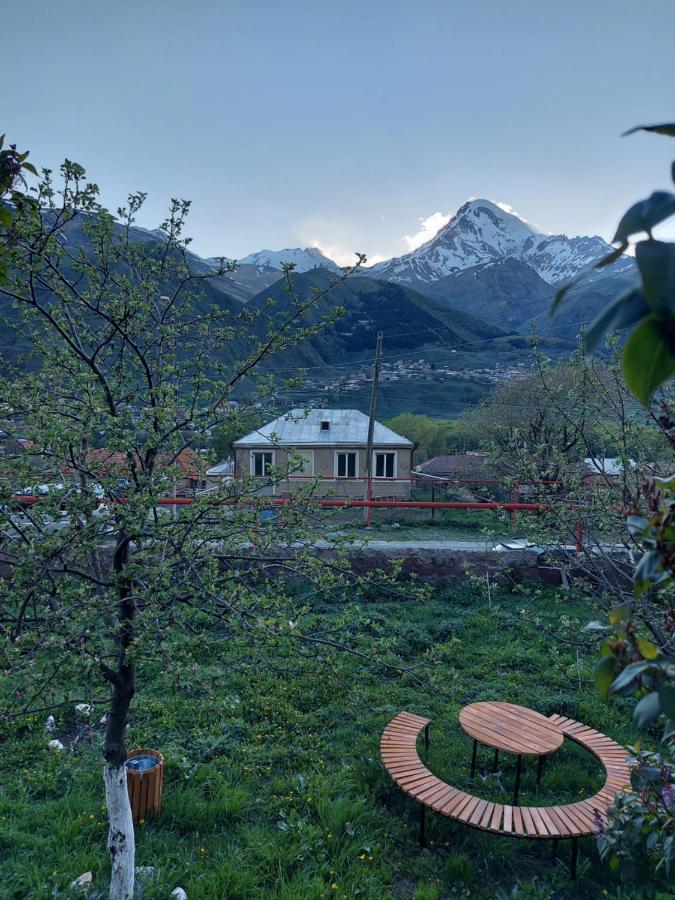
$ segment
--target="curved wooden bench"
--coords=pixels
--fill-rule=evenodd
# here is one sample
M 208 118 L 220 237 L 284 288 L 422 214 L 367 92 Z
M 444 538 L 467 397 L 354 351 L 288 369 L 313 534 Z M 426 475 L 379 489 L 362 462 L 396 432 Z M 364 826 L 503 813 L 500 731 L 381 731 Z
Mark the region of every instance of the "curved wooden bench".
M 423 730 L 427 746 L 430 720 L 408 712 L 401 712 L 390 721 L 382 734 L 380 748 L 383 765 L 394 782 L 409 796 L 420 804 L 420 843 L 425 844 L 425 812 L 426 808 L 469 826 L 503 836 L 555 840 L 572 839 L 571 875 L 575 879 L 578 847 L 577 838 L 596 834 L 606 817 L 607 809 L 618 792 L 630 784 L 630 768 L 626 761 L 626 751 L 618 744 L 601 733 L 569 718 L 557 715 L 549 717 L 561 730 L 565 736 L 579 744 L 596 756 L 605 768 L 606 780 L 601 790 L 591 797 L 571 804 L 539 807 L 515 806 L 495 803 L 473 796 L 442 781 L 426 768 L 417 753 L 417 738 Z

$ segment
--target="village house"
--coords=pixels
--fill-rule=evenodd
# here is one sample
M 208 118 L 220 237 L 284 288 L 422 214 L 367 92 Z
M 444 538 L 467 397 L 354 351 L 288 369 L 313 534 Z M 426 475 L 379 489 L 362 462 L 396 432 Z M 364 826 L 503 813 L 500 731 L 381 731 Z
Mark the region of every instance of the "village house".
M 170 464 L 175 473 L 174 481 L 171 491 L 171 496 L 182 497 L 191 497 L 206 486 L 200 455 L 193 449 L 189 447 L 182 449 L 174 459 L 170 460 L 163 456 L 157 461 L 160 469 Z M 125 453 L 104 448 L 91 448 L 86 454 L 92 474 L 108 477 L 119 478 L 120 490 L 123 490 L 124 484 L 129 477 L 129 463 Z M 65 469 L 60 474 L 65 481 L 78 482 L 79 475 L 72 469 Z
M 316 494 L 324 496 L 364 498 L 367 494 L 367 470 L 368 416 L 357 410 L 327 409 L 295 409 L 234 442 L 235 476 L 259 479 L 264 492 L 278 495 L 289 494 L 317 480 Z M 376 421 L 374 427 L 372 471 L 372 498 L 407 498 L 410 494 L 410 477 L 414 443 Z M 302 461 L 295 467 L 289 463 L 295 453 Z

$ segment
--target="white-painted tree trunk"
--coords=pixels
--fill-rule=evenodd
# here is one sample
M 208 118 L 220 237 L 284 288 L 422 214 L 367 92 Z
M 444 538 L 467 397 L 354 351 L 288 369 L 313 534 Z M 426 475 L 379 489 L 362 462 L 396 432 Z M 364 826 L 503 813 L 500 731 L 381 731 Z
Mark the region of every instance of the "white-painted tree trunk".
M 106 765 L 104 769 L 104 782 L 109 826 L 108 845 L 111 861 L 111 874 L 109 900 L 130 900 L 134 893 L 135 839 L 131 808 L 128 794 L 126 768 Z

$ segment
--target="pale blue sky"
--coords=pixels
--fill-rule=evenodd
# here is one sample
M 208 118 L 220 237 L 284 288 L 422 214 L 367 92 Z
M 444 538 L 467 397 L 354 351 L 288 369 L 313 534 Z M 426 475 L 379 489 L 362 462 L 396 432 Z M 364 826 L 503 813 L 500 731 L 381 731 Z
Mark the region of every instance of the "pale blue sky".
M 25 0 L 2 5 L 3 87 L 0 97 L 0 127 L 39 163 L 55 167 L 65 155 L 82 163 L 102 188 L 105 203 L 116 207 L 132 189 L 150 192 L 142 225 L 157 226 L 169 196 L 182 196 L 194 201 L 190 228 L 197 252 L 240 257 L 255 250 L 317 243 L 340 257 L 360 249 L 377 258 L 406 252 L 404 237 L 420 230 L 420 222 L 436 212 L 450 213 L 471 195 L 508 203 L 545 231 L 610 234 L 624 207 L 656 187 L 666 188 L 675 141 L 644 135 L 621 139 L 619 133 L 634 124 L 675 118 L 675 0 L 353 0 L 191 0 L 88 0 Z

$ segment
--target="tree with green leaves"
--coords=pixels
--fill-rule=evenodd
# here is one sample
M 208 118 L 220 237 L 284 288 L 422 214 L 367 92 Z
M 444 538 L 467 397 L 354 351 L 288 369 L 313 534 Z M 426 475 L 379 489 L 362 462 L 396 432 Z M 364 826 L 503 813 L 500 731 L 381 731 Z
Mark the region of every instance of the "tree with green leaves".
M 599 668 L 599 682 L 614 693 L 635 694 L 640 698 L 635 710 L 636 724 L 646 725 L 663 713 L 665 717 L 665 739 L 675 736 L 675 658 L 673 654 L 675 630 L 675 475 L 653 478 L 650 487 L 650 508 L 642 515 L 630 516 L 627 529 L 643 551 L 633 574 L 633 600 L 617 607 L 609 621 L 615 634 L 605 645 Z M 630 207 L 620 220 L 613 239 L 616 249 L 591 267 L 599 269 L 611 264 L 628 250 L 631 239 L 642 234 L 647 236 L 634 244 L 639 281 L 626 292 L 612 301 L 597 317 L 584 334 L 586 350 L 593 350 L 607 333 L 630 329 L 621 353 L 623 373 L 629 389 L 645 407 L 653 403 L 655 395 L 659 410 L 654 416 L 666 434 L 672 450 L 675 446 L 675 414 L 667 396 L 658 395 L 675 371 L 675 243 L 654 239 L 653 229 L 675 216 L 675 192 L 657 191 Z M 661 619 L 655 643 L 640 636 L 640 611 L 646 605 L 661 607 Z M 633 127 L 625 135 L 642 131 L 675 138 L 675 123 Z M 564 299 L 569 284 L 557 294 L 553 312 Z M 673 161 L 670 171 L 675 182 L 675 165 Z
M 196 497 L 193 504 L 177 507 L 172 501 L 183 455 L 192 447 L 206 446 L 208 435 L 239 424 L 278 389 L 267 367 L 276 355 L 312 337 L 336 317 L 336 310 L 315 311 L 327 294 L 363 261 L 337 275 L 330 285 L 301 300 L 293 290 L 290 265 L 285 271 L 289 300 L 281 311 L 272 303 L 254 309 L 230 304 L 210 288 L 209 276 L 192 273 L 184 230 L 190 203 L 173 199 L 158 241 L 139 240 L 134 224 L 146 197 L 137 192 L 113 215 L 99 204 L 98 191 L 81 166 L 66 160 L 57 179 L 45 169 L 27 205 L 11 193 L 26 156 L 12 156 L 2 189 L 9 192 L 11 214 L 0 222 L 0 246 L 7 267 L 0 283 L 0 313 L 19 338 L 27 356 L 2 366 L 0 425 L 16 449 L 4 455 L 0 472 L 0 555 L 8 577 L 0 581 L 0 629 L 3 693 L 14 698 L 14 707 L 0 711 L 1 718 L 86 703 L 105 712 L 104 769 L 111 865 L 110 900 L 134 895 L 134 835 L 126 783 L 126 727 L 135 693 L 143 688 L 145 660 L 162 658 L 169 635 L 216 631 L 221 641 L 238 628 L 254 645 L 268 635 L 309 642 L 300 625 L 302 606 L 289 599 L 288 580 L 304 580 L 314 597 L 355 589 L 354 577 L 339 552 L 328 566 L 314 555 L 306 530 L 307 512 L 320 521 L 307 493 L 275 511 L 271 528 L 259 520 L 267 501 L 254 478 Z M 245 382 L 248 401 L 232 405 L 233 394 Z M 275 468 L 267 474 L 274 484 L 288 474 Z M 200 471 L 209 464 L 193 453 L 194 464 Z
M 628 533 L 638 551 L 638 562 L 630 571 L 629 589 L 622 601 L 609 614 L 608 636 L 603 643 L 596 673 L 597 688 L 604 696 L 619 695 L 636 697 L 633 718 L 637 727 L 650 728 L 662 720 L 664 752 L 655 753 L 632 747 L 634 764 L 630 790 L 613 805 L 607 827 L 598 839 L 601 856 L 628 873 L 640 852 L 651 859 L 656 868 L 670 872 L 675 854 L 675 788 L 673 780 L 673 743 L 675 739 L 675 479 L 671 462 L 675 447 L 675 412 L 668 391 L 675 368 L 675 243 L 656 239 L 652 230 L 675 215 L 675 192 L 657 191 L 630 207 L 619 222 L 613 241 L 616 248 L 592 268 L 604 268 L 626 252 L 634 236 L 647 235 L 634 245 L 639 281 L 602 310 L 583 336 L 587 351 L 596 348 L 606 334 L 630 329 L 621 353 L 623 373 L 629 389 L 657 420 L 670 445 L 671 472 L 662 477 L 654 477 L 646 484 L 647 508 L 627 518 Z M 643 131 L 675 138 L 675 122 L 631 128 L 625 135 Z M 557 294 L 553 311 L 563 300 L 569 284 Z M 671 163 L 671 176 L 675 183 L 675 162 Z

